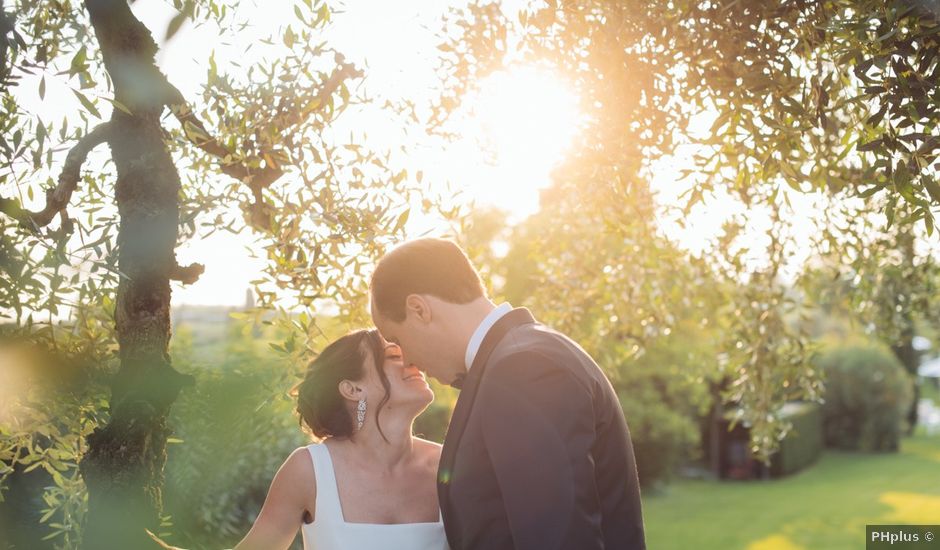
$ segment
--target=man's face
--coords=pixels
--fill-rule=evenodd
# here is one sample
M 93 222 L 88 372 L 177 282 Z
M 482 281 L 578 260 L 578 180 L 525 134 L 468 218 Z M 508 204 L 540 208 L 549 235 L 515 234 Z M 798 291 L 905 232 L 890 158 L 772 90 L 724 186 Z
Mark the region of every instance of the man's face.
M 371 309 L 373 322 L 385 340 L 398 345 L 401 349 L 403 362 L 406 367 L 413 365 L 445 383 L 451 382 L 442 378 L 446 375 L 442 370 L 443 363 L 435 349 L 435 339 L 429 323 L 423 322 L 414 315 L 406 312 L 406 317 L 401 322 L 397 322 L 382 315 L 373 304 Z

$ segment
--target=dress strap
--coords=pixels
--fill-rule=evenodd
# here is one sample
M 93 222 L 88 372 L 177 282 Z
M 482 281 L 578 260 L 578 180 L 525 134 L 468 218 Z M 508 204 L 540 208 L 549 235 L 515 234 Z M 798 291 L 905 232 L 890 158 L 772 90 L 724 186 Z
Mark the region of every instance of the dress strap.
M 307 445 L 307 448 L 311 456 L 314 468 L 317 490 L 315 506 L 316 506 L 314 522 L 327 521 L 344 521 L 339 496 L 333 464 L 327 446 L 323 443 Z

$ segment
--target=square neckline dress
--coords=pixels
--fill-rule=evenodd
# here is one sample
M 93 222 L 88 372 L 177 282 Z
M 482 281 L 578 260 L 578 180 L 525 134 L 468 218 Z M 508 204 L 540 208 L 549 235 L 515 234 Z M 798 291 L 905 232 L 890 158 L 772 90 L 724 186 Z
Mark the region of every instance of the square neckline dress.
M 313 464 L 317 489 L 314 519 L 312 523 L 304 523 L 301 528 L 304 550 L 449 550 L 442 518 L 435 522 L 393 524 L 351 523 L 344 520 L 332 459 L 328 447 L 321 442 L 306 446 Z

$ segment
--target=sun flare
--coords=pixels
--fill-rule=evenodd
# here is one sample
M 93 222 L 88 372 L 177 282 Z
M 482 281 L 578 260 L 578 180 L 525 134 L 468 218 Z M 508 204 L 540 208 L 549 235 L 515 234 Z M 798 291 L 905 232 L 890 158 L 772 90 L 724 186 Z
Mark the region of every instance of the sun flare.
M 518 67 L 495 73 L 481 82 L 478 92 L 468 100 L 469 121 L 467 134 L 474 137 L 483 150 L 491 171 L 479 185 L 475 185 L 477 198 L 507 210 L 514 216 L 524 216 L 536 211 L 538 204 L 538 190 L 548 185 L 552 168 L 562 159 L 578 130 L 580 115 L 577 96 L 566 82 L 550 71 L 531 67 Z

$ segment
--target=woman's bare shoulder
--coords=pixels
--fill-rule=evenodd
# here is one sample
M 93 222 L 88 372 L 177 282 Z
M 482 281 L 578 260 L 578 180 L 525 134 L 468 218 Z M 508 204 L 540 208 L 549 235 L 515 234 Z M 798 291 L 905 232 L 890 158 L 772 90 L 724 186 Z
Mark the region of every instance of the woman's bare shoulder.
M 313 462 L 308 447 L 298 447 L 285 460 L 275 475 L 271 489 L 278 499 L 285 503 L 290 503 L 291 507 L 302 508 L 306 510 L 313 510 L 317 493 L 316 478 Z
M 311 456 L 310 451 L 307 446 L 301 446 L 294 449 L 285 461 L 285 464 L 297 462 L 298 463 L 305 463 L 312 464 Z
M 297 447 L 286 459 L 278 471 L 277 476 L 291 481 L 306 490 L 315 490 L 315 476 L 314 467 L 308 447 Z

